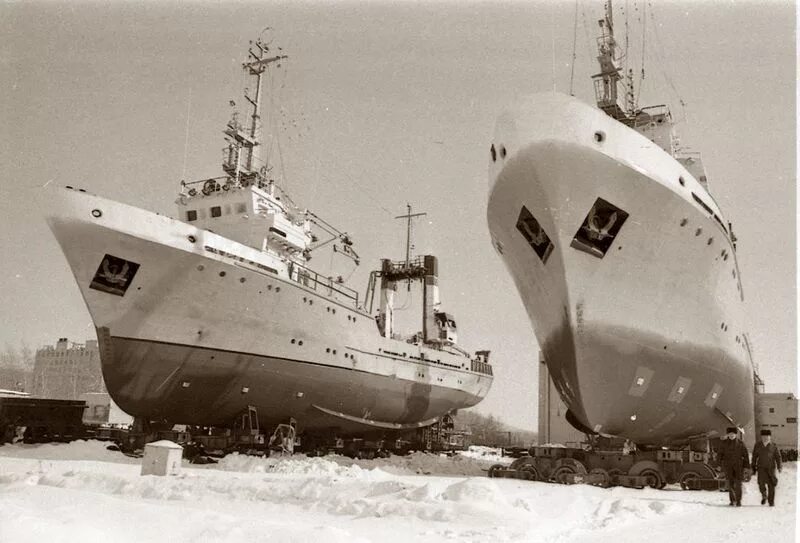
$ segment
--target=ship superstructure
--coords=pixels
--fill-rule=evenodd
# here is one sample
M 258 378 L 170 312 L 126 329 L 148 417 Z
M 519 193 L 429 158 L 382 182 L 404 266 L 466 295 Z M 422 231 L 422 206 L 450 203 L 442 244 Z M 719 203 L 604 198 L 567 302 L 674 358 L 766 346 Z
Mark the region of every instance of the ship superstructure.
M 753 369 L 743 309 L 744 297 L 736 255 L 736 238 L 708 189 L 708 181 L 699 155 L 683 150 L 675 136 L 668 106 L 639 107 L 633 91 L 633 76 L 621 73 L 610 0 L 599 23 L 598 58 L 600 72 L 592 76 L 597 108 L 558 92 L 540 94 L 524 99 L 499 117 L 490 151 L 488 221 L 494 247 L 508 268 L 528 313 L 554 383 L 569 409 L 568 419 L 585 433 L 624 437 L 644 446 L 676 444 L 716 435 L 731 423 L 749 427 L 753 419 Z
M 177 220 L 68 187 L 58 193 L 58 205 L 47 220 L 68 261 L 96 327 L 105 382 L 110 395 L 123 410 L 140 419 L 209 426 L 225 423 L 248 407 L 256 407 L 263 427 L 295 418 L 302 429 L 338 428 L 347 433 L 371 428 L 402 429 L 427 425 L 453 410 L 474 405 L 486 396 L 493 378 L 486 350 L 470 355 L 456 345 L 455 321 L 439 309 L 437 258 L 430 255 L 398 261 L 383 260 L 381 270 L 372 273 L 367 295 L 362 297 L 339 277 L 323 276 L 307 266 L 312 252 L 324 246 L 359 264 L 350 236 L 290 200 L 268 160 L 261 159 L 263 77 L 288 59 L 282 50 L 260 40 L 252 43 L 244 70 L 254 81 L 255 95 L 245 95 L 251 111 L 246 123 L 235 113 L 224 130 L 227 144 L 223 152 L 223 176 L 180 184 Z M 393 294 L 398 281 L 421 281 L 425 290 L 422 332 L 409 338 L 397 336 L 392 326 Z M 377 315 L 372 314 L 376 289 L 380 296 Z

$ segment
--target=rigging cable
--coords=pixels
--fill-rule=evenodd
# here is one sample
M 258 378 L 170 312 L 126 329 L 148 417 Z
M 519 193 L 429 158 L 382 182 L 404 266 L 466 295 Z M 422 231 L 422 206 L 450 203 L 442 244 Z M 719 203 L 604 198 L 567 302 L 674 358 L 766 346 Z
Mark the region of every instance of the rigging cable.
M 674 93 L 680 103 L 684 119 L 682 120 L 687 120 L 685 105 L 686 105 L 671 79 L 665 70 L 665 58 L 661 56 L 661 49 L 664 49 L 658 30 L 658 25 L 655 20 L 652 2 L 648 0 L 648 3 L 650 7 L 650 15 L 655 38 L 658 45 L 653 49 L 656 53 L 660 70 L 664 78 Z
M 593 57 L 592 53 L 591 38 L 589 32 L 589 24 L 588 26 L 585 10 L 583 4 L 581 4 L 581 9 L 583 25 L 584 33 L 586 39 L 587 51 L 587 59 L 591 60 Z
M 640 94 L 644 79 L 645 79 L 645 67 L 646 45 L 646 7 L 647 3 L 643 1 L 643 14 L 640 20 L 642 23 L 642 44 L 641 67 L 640 77 L 637 88 L 636 101 L 636 107 L 638 108 Z
M 576 52 L 577 34 L 578 12 L 578 1 L 580 0 L 575 0 L 574 24 L 573 25 L 573 47 L 571 67 L 570 84 L 569 90 L 570 96 L 574 96 L 573 87 L 574 89 L 574 76 L 575 70 Z
M 551 40 L 552 62 L 552 78 L 553 92 L 557 91 L 556 90 L 556 64 L 555 41 L 555 35 L 554 31 L 555 23 L 555 7 L 551 12 Z
M 189 94 L 187 108 L 185 134 L 184 156 L 183 163 L 183 167 L 181 179 L 185 181 L 186 174 L 186 170 L 188 151 L 189 138 L 190 116 L 192 97 L 192 89 L 190 86 L 189 90 Z

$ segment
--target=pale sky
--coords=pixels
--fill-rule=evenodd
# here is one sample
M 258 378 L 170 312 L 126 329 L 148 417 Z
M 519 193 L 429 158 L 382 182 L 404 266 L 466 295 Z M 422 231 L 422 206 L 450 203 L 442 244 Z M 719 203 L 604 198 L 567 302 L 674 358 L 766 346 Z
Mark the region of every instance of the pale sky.
M 492 350 L 496 383 L 479 410 L 522 428 L 537 428 L 537 344 L 513 284 L 490 244 L 486 220 L 488 150 L 495 119 L 504 106 L 520 95 L 553 89 L 569 93 L 575 2 L 535 3 L 243 3 L 222 5 L 197 3 L 6 3 L 0 6 L 0 159 L 6 168 L 0 191 L 0 324 L 0 344 L 41 346 L 63 336 L 79 342 L 95 336 L 91 321 L 64 258 L 43 219 L 44 193 L 37 188 L 50 180 L 165 214 L 174 214 L 174 199 L 183 171 L 187 112 L 190 108 L 186 179 L 221 176 L 222 129 L 230 116 L 229 100 L 242 101 L 242 63 L 248 42 L 268 25 L 289 56 L 284 78 L 276 79 L 272 94 L 282 107 L 276 125 L 287 183 L 294 199 L 352 235 L 363 264 L 352 274 L 353 286 L 363 293 L 369 273 L 382 257 L 402 258 L 404 226 L 392 218 L 405 212 L 405 202 L 428 214 L 415 230 L 416 253 L 439 256 L 442 309 L 455 315 L 463 348 Z M 683 143 L 703 153 L 711 190 L 739 239 L 738 252 L 756 360 L 769 392 L 796 391 L 795 12 L 792 4 L 773 2 L 628 2 L 631 56 L 639 74 L 642 20 L 647 22 L 644 86 L 640 105 L 670 103 Z M 579 0 L 574 87 L 577 97 L 593 102 L 590 75 L 597 72 L 594 41 L 603 3 Z M 320 272 L 350 275 L 352 264 L 325 256 L 311 262 Z M 618 10 L 615 23 L 620 37 L 625 18 Z

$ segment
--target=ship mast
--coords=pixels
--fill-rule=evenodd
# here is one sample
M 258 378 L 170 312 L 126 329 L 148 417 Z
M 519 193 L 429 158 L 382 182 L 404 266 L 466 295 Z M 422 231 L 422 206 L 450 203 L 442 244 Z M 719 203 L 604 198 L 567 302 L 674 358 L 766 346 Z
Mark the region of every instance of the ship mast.
M 277 63 L 287 58 L 287 55 L 271 53 L 269 45 L 259 39 L 255 42 L 250 42 L 248 61 L 242 64 L 243 69 L 251 76 L 255 77 L 256 89 L 254 99 L 245 94 L 245 99 L 251 104 L 250 126 L 246 128 L 238 121 L 238 113 L 234 113 L 224 132 L 228 137 L 229 144 L 225 152 L 223 167 L 226 173 L 238 183 L 245 186 L 259 180 L 263 175 L 260 153 L 261 137 L 261 109 L 263 81 L 264 74 L 270 64 Z M 283 50 L 278 46 L 278 51 Z
M 629 110 L 633 104 L 622 105 L 619 101 L 619 83 L 623 78 L 620 68 L 617 64 L 617 44 L 614 34 L 613 11 L 612 0 L 606 0 L 604 17 L 598 21 L 602 34 L 597 38 L 598 54 L 597 59 L 600 65 L 600 72 L 592 76 L 597 104 L 599 108 L 613 118 L 622 121 L 629 119 L 633 112 Z M 626 96 L 632 96 L 632 90 L 626 90 Z

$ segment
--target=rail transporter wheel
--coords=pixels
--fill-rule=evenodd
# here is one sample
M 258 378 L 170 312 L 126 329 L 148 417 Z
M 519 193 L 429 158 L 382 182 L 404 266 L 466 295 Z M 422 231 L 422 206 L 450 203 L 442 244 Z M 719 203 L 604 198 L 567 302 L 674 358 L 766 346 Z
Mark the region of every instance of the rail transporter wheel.
M 550 479 L 557 483 L 564 484 L 568 483 L 567 476 L 572 474 L 581 475 L 586 475 L 587 471 L 584 465 L 579 461 L 572 458 L 563 458 L 556 461 L 556 466 L 552 473 Z
M 609 472 L 602 468 L 594 468 L 589 471 L 589 476 L 595 476 L 599 479 L 598 482 L 592 483 L 594 486 L 598 486 L 603 488 L 607 488 L 611 486 L 612 479 Z
M 516 470 L 517 474 L 517 478 L 534 481 L 543 481 L 541 473 L 536 464 L 537 460 L 535 457 L 527 456 L 516 459 L 509 467 L 509 469 Z
M 629 475 L 645 477 L 647 486 L 656 489 L 662 489 L 666 484 L 665 479 L 658 467 L 654 462 L 642 461 L 634 465 L 629 472 Z
M 685 469 L 678 477 L 678 483 L 683 490 L 688 490 L 691 486 L 690 481 L 697 479 L 711 479 L 715 478 L 714 470 L 705 464 L 696 464 Z
M 489 478 L 493 478 L 498 477 L 498 472 L 506 467 L 502 464 L 493 464 L 488 470 L 488 476 Z

